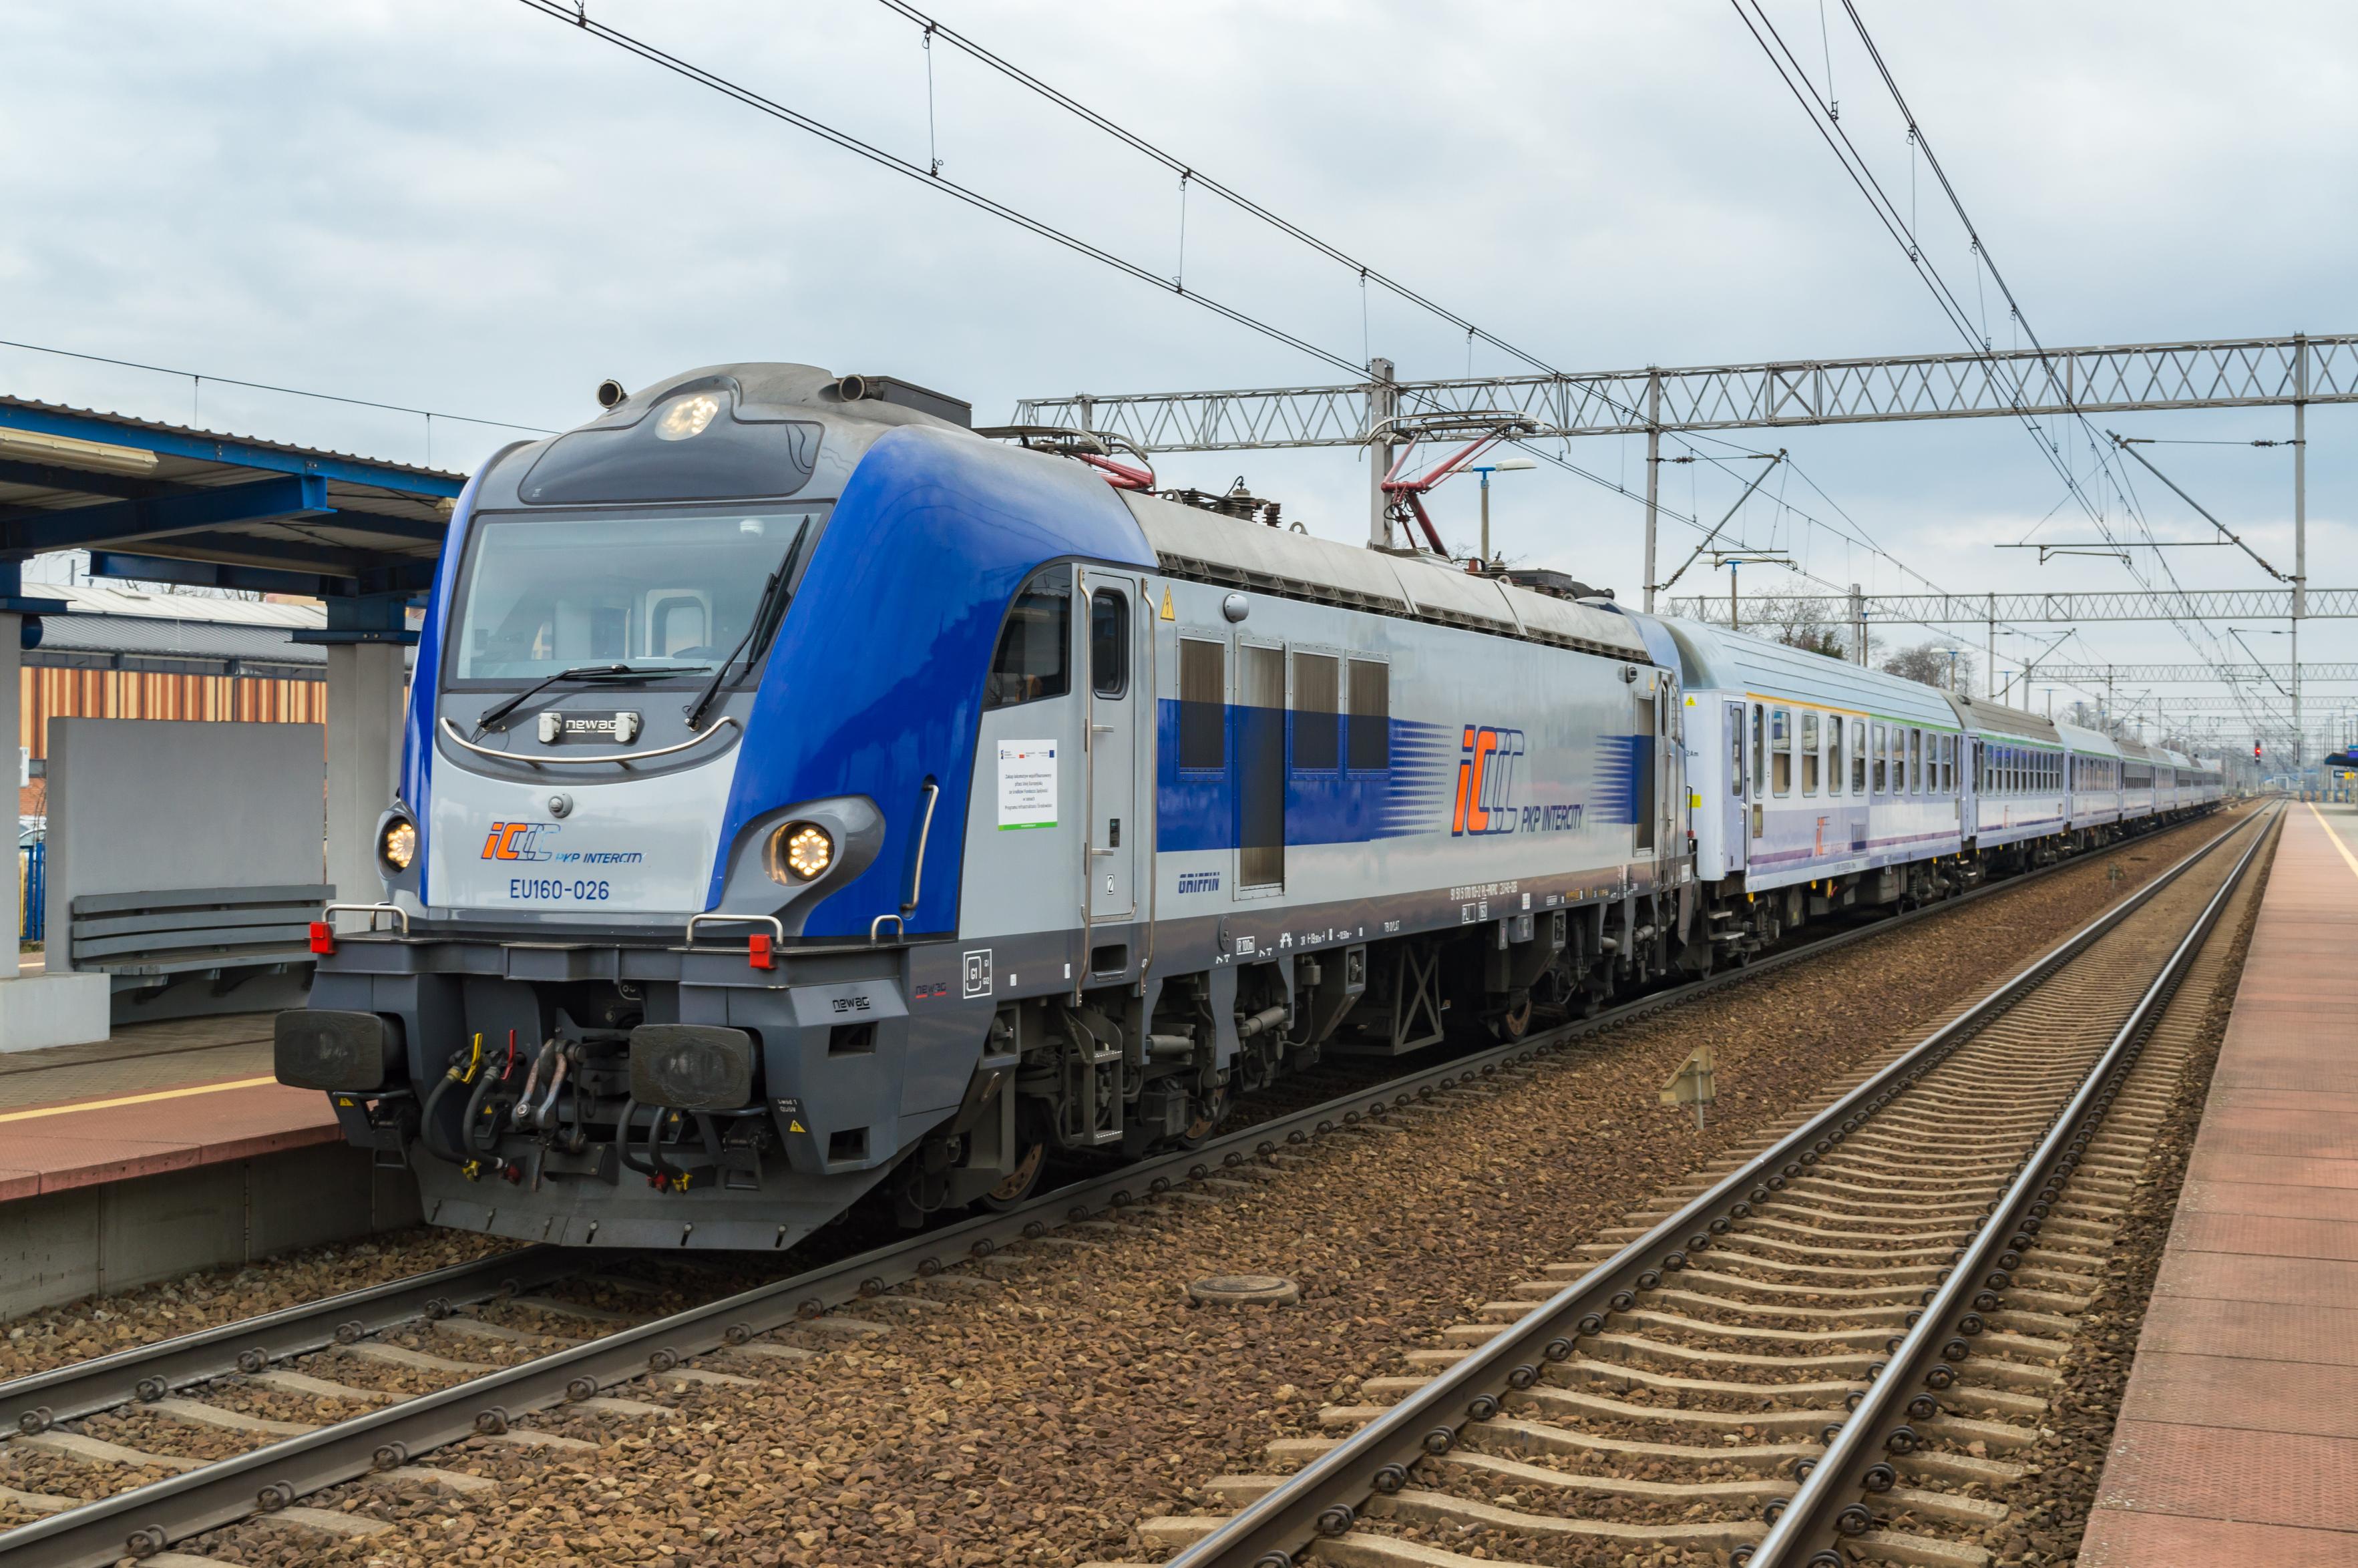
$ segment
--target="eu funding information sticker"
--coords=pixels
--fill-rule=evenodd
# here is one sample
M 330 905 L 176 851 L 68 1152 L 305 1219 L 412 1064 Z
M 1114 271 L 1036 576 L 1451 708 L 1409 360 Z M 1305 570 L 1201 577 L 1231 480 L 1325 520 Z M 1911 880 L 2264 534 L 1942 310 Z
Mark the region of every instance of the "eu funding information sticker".
M 1058 792 L 1056 743 L 1054 740 L 1001 741 L 998 752 L 998 797 L 999 827 L 1001 830 L 1055 827 Z

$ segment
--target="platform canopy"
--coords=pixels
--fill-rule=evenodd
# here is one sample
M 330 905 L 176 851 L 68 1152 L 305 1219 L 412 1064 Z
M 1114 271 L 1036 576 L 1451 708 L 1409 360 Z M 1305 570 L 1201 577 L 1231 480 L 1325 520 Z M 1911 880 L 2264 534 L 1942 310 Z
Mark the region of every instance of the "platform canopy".
M 406 642 L 403 608 L 431 585 L 435 565 L 464 475 L 0 395 L 0 610 L 37 615 L 66 612 L 64 601 L 26 595 L 20 563 L 40 553 L 88 550 L 92 576 L 311 596 L 328 604 L 327 627 L 292 634 L 300 642 Z

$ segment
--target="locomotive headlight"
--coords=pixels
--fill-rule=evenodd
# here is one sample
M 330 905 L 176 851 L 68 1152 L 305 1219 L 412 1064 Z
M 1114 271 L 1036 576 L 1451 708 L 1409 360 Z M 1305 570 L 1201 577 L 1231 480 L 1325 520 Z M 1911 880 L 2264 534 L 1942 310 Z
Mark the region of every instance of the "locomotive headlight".
M 813 881 L 826 872 L 835 860 L 835 844 L 825 828 L 811 823 L 790 823 L 778 829 L 771 838 L 767 869 L 773 880 L 784 884 Z
M 413 862 L 417 849 L 418 836 L 416 827 L 407 819 L 395 818 L 386 826 L 381 837 L 380 854 L 384 862 L 395 871 L 406 871 Z
M 718 398 L 711 394 L 700 394 L 671 401 L 658 418 L 655 433 L 658 439 L 672 441 L 686 439 L 700 434 L 708 427 L 718 412 L 719 406 Z

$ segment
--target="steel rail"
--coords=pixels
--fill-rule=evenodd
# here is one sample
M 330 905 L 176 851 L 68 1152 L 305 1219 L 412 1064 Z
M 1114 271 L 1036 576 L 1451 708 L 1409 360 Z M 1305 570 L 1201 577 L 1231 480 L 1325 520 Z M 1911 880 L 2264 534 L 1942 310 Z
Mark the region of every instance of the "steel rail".
M 415 1320 L 442 1315 L 447 1308 L 525 1292 L 584 1269 L 584 1255 L 535 1245 L 435 1270 L 0 1383 L 0 1426 L 31 1434 L 61 1422 L 164 1396 L 180 1388 L 362 1337 Z
M 1455 1448 L 1461 1425 L 1495 1415 L 1505 1394 L 1536 1384 L 1544 1364 L 1570 1359 L 1577 1340 L 1603 1332 L 1607 1314 L 1634 1305 L 1636 1292 L 1654 1289 L 1751 1211 L 1750 1191 L 1779 1191 L 1901 1092 L 2257 818 L 2246 818 L 2227 828 L 1991 991 L 1988 995 L 1737 1168 L 1604 1262 L 1427 1382 L 1166 1563 L 1168 1568 L 1279 1568 L 1314 1536 L 1341 1534 L 1351 1527 L 1370 1493 L 1400 1491 L 1417 1460 Z
M 2069 859 L 1653 994 L 1600 1013 L 1271 1118 L 1188 1150 L 1149 1159 L 1043 1194 L 1017 1210 L 971 1218 L 449 1387 L 0 1532 L 0 1559 L 11 1568 L 92 1568 L 157 1552 L 175 1542 L 485 1430 L 503 1430 L 511 1422 L 806 1318 L 940 1270 L 960 1251 L 980 1259 L 1012 1242 L 1046 1234 L 1058 1209 L 1064 1220 L 1082 1220 L 1284 1147 L 1494 1073 L 1502 1065 L 1555 1053 L 1576 1041 L 2015 888 L 2076 863 Z M 2110 919 L 2125 914 L 2245 824 L 2238 823 L 2125 902 Z M 235 1336 L 267 1321 L 257 1319 L 187 1337 Z
M 1919 1444 L 1909 1420 L 1929 1420 L 1940 1413 L 1939 1393 L 1954 1382 L 1956 1365 L 1969 1361 L 1986 1314 L 2000 1310 L 2013 1277 L 2138 1058 L 2144 1044 L 2270 833 L 2266 821 L 2033 1152 L 2017 1167 L 2014 1180 L 1938 1287 L 1822 1457 L 1811 1465 L 1793 1498 L 1768 1505 L 1769 1532 L 1757 1547 L 1736 1551 L 1732 1563 L 1755 1568 L 1845 1568 L 1838 1541 L 1866 1533 L 1877 1523 L 1871 1502 L 1858 1500 L 1891 1488 L 1897 1475 L 1884 1456 L 1905 1454 Z

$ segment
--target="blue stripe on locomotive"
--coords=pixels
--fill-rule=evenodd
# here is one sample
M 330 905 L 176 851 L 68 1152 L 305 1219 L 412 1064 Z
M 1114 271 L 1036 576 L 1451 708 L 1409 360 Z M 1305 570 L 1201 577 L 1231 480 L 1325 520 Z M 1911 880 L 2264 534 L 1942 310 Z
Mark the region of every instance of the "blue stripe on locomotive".
M 1284 800 L 1284 843 L 1298 846 L 1370 841 L 1446 827 L 1451 797 L 1455 726 L 1394 719 L 1390 721 L 1390 767 L 1377 771 L 1287 769 Z M 1219 771 L 1180 768 L 1180 702 L 1166 698 L 1158 702 L 1158 852 L 1174 852 L 1236 849 L 1243 842 L 1238 758 L 1281 742 L 1288 732 L 1288 714 L 1282 710 L 1231 704 L 1224 709 L 1225 764 Z M 1348 757 L 1347 730 L 1337 739 L 1338 760 Z
M 707 902 L 717 902 L 736 837 L 754 816 L 795 802 L 841 795 L 868 795 L 886 816 L 886 840 L 871 868 L 817 905 L 804 928 L 810 936 L 865 936 L 872 914 L 899 908 L 913 857 L 922 784 L 929 775 L 940 785 L 921 904 L 907 922 L 910 931 L 954 930 L 983 683 L 1006 607 L 1027 575 L 1047 561 L 1072 557 L 1153 569 L 1157 560 L 1127 508 L 1092 469 L 918 426 L 879 437 L 847 481 L 780 631 L 749 719 Z
M 408 806 L 420 837 L 415 862 L 419 869 L 420 902 L 431 904 L 429 794 L 436 747 L 432 727 L 439 704 L 439 636 L 455 590 L 456 567 L 484 478 L 510 452 L 523 442 L 502 448 L 467 481 L 454 504 L 428 597 L 429 610 L 421 628 L 404 718 L 403 752 L 398 798 Z M 339 891 L 345 900 L 362 900 L 371 896 L 357 890 Z

